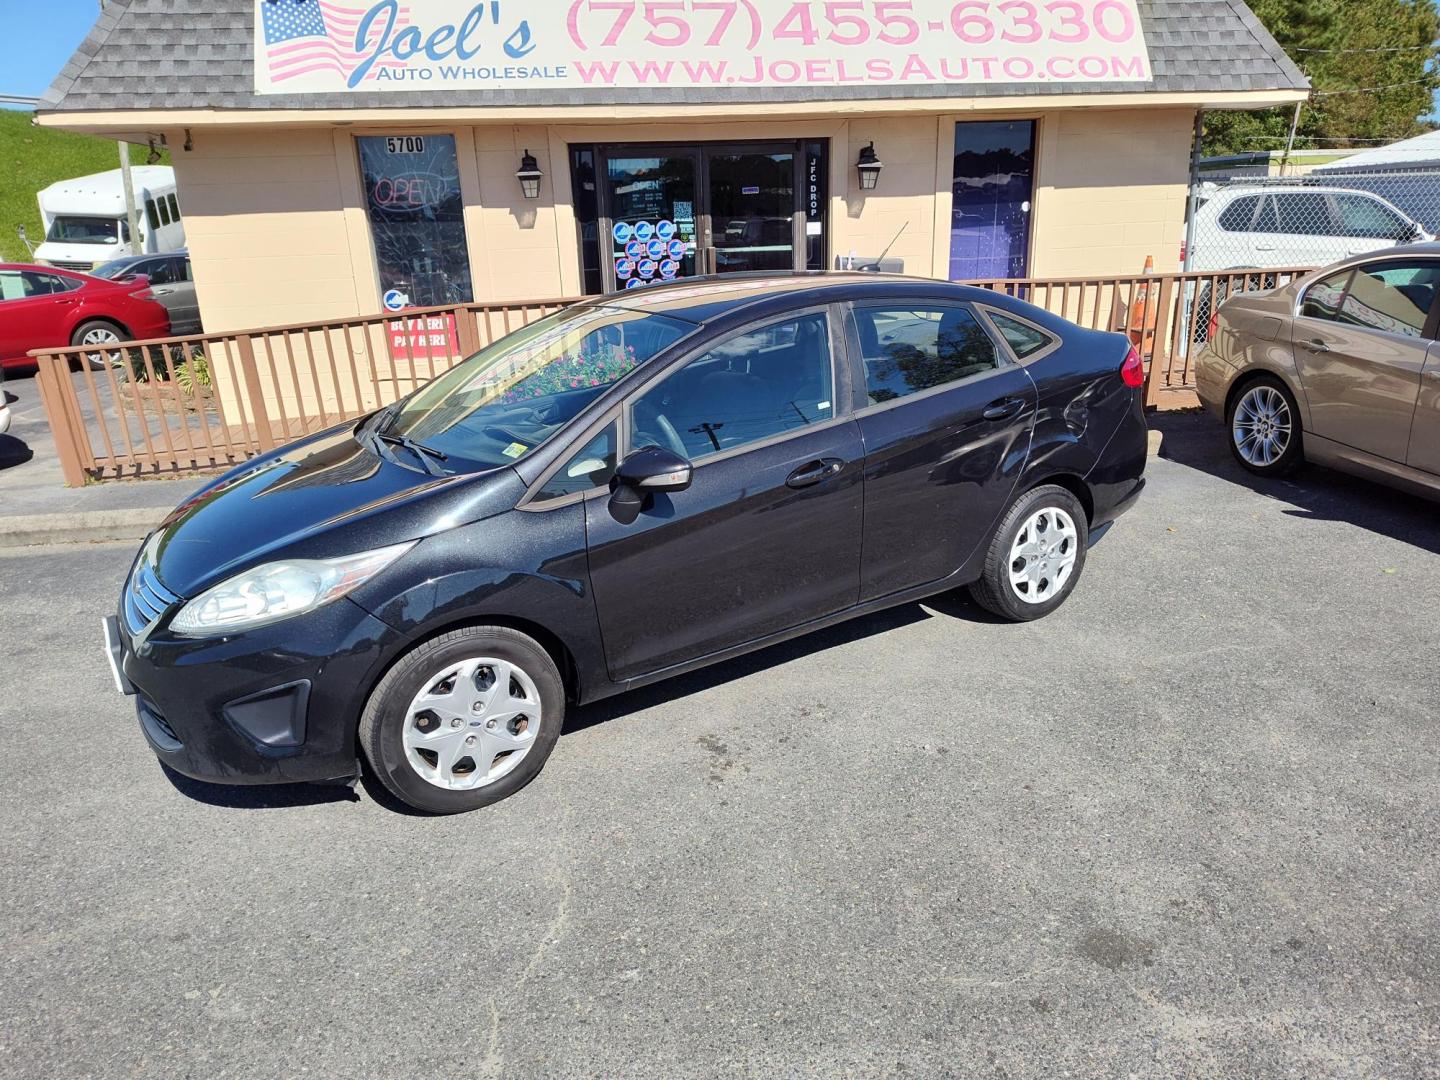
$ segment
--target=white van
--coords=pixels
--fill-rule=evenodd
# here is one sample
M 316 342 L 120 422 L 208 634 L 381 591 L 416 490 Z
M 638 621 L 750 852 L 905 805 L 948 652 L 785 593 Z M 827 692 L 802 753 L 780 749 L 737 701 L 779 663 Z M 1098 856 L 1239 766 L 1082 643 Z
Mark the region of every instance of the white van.
M 88 272 L 97 265 L 131 253 L 121 170 L 110 171 L 58 182 L 39 192 L 38 199 L 46 239 L 34 252 L 35 261 L 66 269 Z M 132 176 L 140 230 L 140 254 L 180 251 L 186 246 L 173 170 L 170 166 L 134 166 Z

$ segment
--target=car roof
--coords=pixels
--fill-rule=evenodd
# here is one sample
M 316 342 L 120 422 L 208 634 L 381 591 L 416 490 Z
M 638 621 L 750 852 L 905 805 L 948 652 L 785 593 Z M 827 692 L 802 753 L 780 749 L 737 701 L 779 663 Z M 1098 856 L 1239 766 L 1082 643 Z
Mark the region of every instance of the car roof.
M 188 250 L 183 249 L 175 251 L 155 252 L 137 254 L 129 254 L 116 257 L 100 265 L 107 265 L 131 263 L 153 259 L 178 256 L 188 256 Z
M 740 273 L 695 277 L 598 296 L 588 302 L 593 306 L 652 312 L 699 323 L 745 309 L 764 307 L 787 309 L 812 303 L 859 298 L 951 294 L 957 299 L 986 299 L 996 295 L 980 289 L 941 280 L 890 274 L 848 271 L 794 273 Z
M 1210 197 L 1217 198 L 1226 195 L 1241 195 L 1295 193 L 1350 194 L 1380 198 L 1375 192 L 1360 188 L 1329 185 L 1282 183 L 1249 183 L 1230 186 L 1222 186 Z

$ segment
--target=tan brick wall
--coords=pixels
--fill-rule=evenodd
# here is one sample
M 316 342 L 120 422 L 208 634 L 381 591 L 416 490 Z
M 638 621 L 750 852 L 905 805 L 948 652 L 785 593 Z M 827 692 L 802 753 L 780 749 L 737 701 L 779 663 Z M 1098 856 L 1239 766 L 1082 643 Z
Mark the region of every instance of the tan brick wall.
M 828 138 L 831 143 L 829 256 L 876 256 L 903 229 L 891 250 L 912 274 L 943 277 L 948 272 L 951 156 L 955 121 L 990 118 L 984 113 L 938 115 L 917 111 L 900 115 L 711 121 L 702 126 L 632 121 L 436 127 L 456 135 L 476 301 L 574 295 L 579 289 L 579 259 L 568 174 L 567 143 L 588 142 Z M 331 127 L 308 130 L 208 130 L 197 134 L 194 152 L 174 154 L 202 309 L 208 330 L 221 330 L 371 314 L 380 309 L 371 242 L 363 208 L 353 138 L 357 134 L 427 130 L 402 120 L 388 128 Z M 1029 114 L 1039 121 L 1031 270 L 1033 276 L 1136 274 L 1151 254 L 1159 271 L 1175 269 L 1181 240 L 1193 112 L 1187 109 L 1054 109 Z M 885 166 L 876 190 L 861 194 L 853 161 L 872 139 Z M 523 200 L 514 172 L 525 149 L 535 155 L 545 175 L 539 200 Z
M 1148 254 L 1154 257 L 1157 273 L 1179 269 L 1179 249 L 1184 237 L 1184 219 L 1194 112 L 1181 109 L 1158 110 L 1065 110 L 1049 113 L 1041 123 L 1031 276 L 1138 275 Z

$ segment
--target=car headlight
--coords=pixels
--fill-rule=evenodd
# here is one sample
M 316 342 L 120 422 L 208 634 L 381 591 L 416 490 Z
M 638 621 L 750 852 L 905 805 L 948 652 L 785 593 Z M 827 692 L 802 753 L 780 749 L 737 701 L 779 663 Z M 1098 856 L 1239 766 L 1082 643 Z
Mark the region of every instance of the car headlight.
M 328 559 L 294 559 L 263 564 L 223 581 L 184 605 L 169 626 L 172 632 L 186 636 L 204 636 L 249 629 L 304 613 L 345 595 L 390 565 L 413 546 L 414 540 L 401 544 L 343 557 Z

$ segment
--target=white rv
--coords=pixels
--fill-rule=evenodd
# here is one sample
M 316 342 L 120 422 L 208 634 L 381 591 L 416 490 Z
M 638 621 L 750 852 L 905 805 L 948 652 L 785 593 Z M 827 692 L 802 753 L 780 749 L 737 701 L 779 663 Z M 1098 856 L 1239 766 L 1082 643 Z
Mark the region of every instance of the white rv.
M 38 200 L 46 237 L 33 254 L 36 261 L 63 268 L 87 272 L 97 265 L 131 253 L 121 170 L 110 171 L 58 182 L 39 192 Z M 180 215 L 173 169 L 168 166 L 134 166 L 132 174 L 140 236 L 139 252 L 147 254 L 183 250 L 186 236 Z

